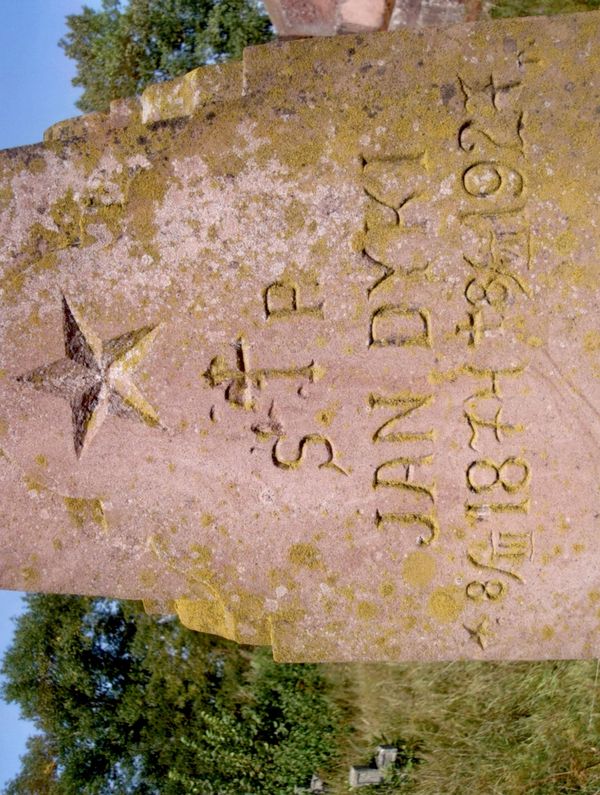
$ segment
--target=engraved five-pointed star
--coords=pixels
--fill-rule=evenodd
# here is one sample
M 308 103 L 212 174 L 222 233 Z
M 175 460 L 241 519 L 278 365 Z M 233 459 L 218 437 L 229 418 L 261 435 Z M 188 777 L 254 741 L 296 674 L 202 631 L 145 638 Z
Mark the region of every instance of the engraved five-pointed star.
M 132 380 L 132 372 L 144 356 L 158 332 L 159 326 L 147 326 L 121 335 L 104 342 L 88 327 L 63 295 L 63 326 L 66 357 L 19 376 L 17 380 L 31 384 L 34 388 L 66 399 L 71 404 L 75 452 L 78 459 L 87 448 L 109 414 L 139 421 L 152 427 L 160 426 L 159 417 L 154 409 L 143 396 Z
M 469 634 L 470 638 L 477 642 L 481 649 L 485 650 L 494 634 L 490 630 L 489 620 L 487 616 L 483 616 L 483 617 L 474 628 L 463 624 L 464 627 Z

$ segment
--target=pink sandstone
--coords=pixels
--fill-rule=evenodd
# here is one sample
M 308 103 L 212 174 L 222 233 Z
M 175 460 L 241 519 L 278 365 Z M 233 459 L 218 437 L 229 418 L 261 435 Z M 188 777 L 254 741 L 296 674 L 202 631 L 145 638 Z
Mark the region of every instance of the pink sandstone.
M 62 122 L 49 130 L 43 144 L 0 152 L 0 587 L 94 594 L 145 600 L 148 610 L 177 612 L 186 625 L 248 643 L 271 644 L 278 660 L 521 659 L 600 656 L 600 577 L 596 539 L 600 523 L 600 275 L 599 254 L 600 12 L 572 16 L 480 23 L 440 31 L 380 33 L 278 43 L 245 51 L 244 63 L 210 67 L 113 105 L 111 112 Z
M 344 33 L 392 30 L 405 26 L 415 29 L 426 27 L 444 27 L 464 21 L 474 21 L 482 15 L 483 3 L 478 0 L 266 0 L 265 5 L 279 38 L 288 38 L 318 36 L 330 36 Z

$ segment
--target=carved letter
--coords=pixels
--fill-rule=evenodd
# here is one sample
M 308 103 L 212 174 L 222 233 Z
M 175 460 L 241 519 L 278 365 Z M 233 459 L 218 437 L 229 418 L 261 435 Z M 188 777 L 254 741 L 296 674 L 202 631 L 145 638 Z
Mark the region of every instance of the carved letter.
M 414 466 L 431 464 L 433 461 L 433 455 L 426 456 L 417 456 L 399 457 L 385 462 L 376 468 L 373 483 L 374 488 L 383 487 L 398 488 L 425 495 L 435 504 L 436 488 L 435 483 L 428 486 L 416 484 L 412 480 L 412 472 Z M 388 468 L 396 466 L 402 467 L 403 471 L 401 477 L 386 479 L 381 477 L 382 471 Z
M 305 436 L 299 441 L 298 448 L 298 453 L 296 459 L 286 460 L 280 458 L 279 451 L 279 447 L 281 439 L 278 438 L 273 447 L 272 454 L 273 462 L 278 468 L 290 470 L 299 468 L 305 456 L 306 448 L 308 444 L 324 444 L 328 458 L 323 462 L 319 464 L 319 468 L 331 468 L 346 476 L 348 473 L 334 461 L 335 453 L 332 443 L 327 437 L 319 434 L 310 434 Z
M 432 347 L 431 321 L 430 314 L 426 309 L 401 307 L 397 305 L 386 304 L 378 308 L 373 314 L 371 318 L 369 340 L 369 346 L 396 346 L 400 347 L 407 346 Z M 400 328 L 401 320 L 405 320 L 402 328 Z
M 428 537 L 419 536 L 418 543 L 424 545 L 429 545 L 438 539 L 440 530 L 439 523 L 437 517 L 433 515 L 427 515 L 419 513 L 406 513 L 402 514 L 390 513 L 381 514 L 378 510 L 375 517 L 375 523 L 378 530 L 383 525 L 387 523 L 396 523 L 406 525 L 423 525 L 428 531 Z
M 295 283 L 284 281 L 278 281 L 271 284 L 265 289 L 263 294 L 266 316 L 267 320 L 272 319 L 278 319 L 291 318 L 299 316 L 312 316 L 323 319 L 323 301 L 316 305 L 304 306 L 299 303 L 299 288 Z
M 435 434 L 433 430 L 422 432 L 398 431 L 392 430 L 395 425 L 415 411 L 432 403 L 434 399 L 432 395 L 413 395 L 409 393 L 402 393 L 392 396 L 385 396 L 370 394 L 369 399 L 369 405 L 373 408 L 391 407 L 400 411 L 379 427 L 373 436 L 373 441 L 398 442 L 427 441 L 434 441 Z

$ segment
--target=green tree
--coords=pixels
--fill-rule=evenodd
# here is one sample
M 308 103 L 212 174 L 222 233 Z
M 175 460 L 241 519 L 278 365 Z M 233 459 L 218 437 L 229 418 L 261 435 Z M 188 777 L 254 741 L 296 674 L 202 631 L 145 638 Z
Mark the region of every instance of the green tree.
M 77 64 L 77 74 L 73 81 L 74 85 L 83 87 L 84 91 L 77 105 L 83 111 L 106 110 L 112 99 L 139 94 L 148 83 L 171 79 L 201 65 L 240 57 L 245 46 L 265 42 L 272 37 L 271 25 L 257 0 L 130 0 L 126 6 L 119 0 L 102 0 L 102 9 L 97 11 L 84 6 L 81 13 L 67 16 L 68 32 L 59 44 Z
M 62 791 L 58 783 L 55 755 L 46 736 L 42 735 L 34 735 L 27 740 L 26 764 L 24 764 L 19 774 L 5 787 L 5 795 L 60 795 Z
M 176 618 L 154 618 L 141 613 L 137 604 L 113 600 L 51 595 L 29 595 L 27 612 L 18 619 L 14 641 L 3 660 L 3 697 L 20 705 L 23 716 L 33 720 L 40 733 L 30 741 L 20 774 L 7 786 L 6 795 L 102 795 L 115 792 L 142 795 L 227 794 L 282 795 L 293 792 L 294 784 L 302 783 L 335 752 L 338 714 L 316 665 L 276 665 L 267 650 L 245 649 L 223 639 L 186 630 Z

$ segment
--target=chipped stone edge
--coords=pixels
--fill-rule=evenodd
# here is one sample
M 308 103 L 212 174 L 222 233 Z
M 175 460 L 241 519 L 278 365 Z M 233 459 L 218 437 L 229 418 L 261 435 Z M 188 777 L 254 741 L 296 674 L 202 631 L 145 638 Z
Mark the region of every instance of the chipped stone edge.
M 95 112 L 63 120 L 49 127 L 44 133 L 43 139 L 45 143 L 83 141 L 100 130 L 119 130 L 139 121 L 147 126 L 191 117 L 204 107 L 242 97 L 243 75 L 243 61 L 232 61 L 225 63 L 199 67 L 174 80 L 149 85 L 139 97 L 111 101 L 109 113 Z

